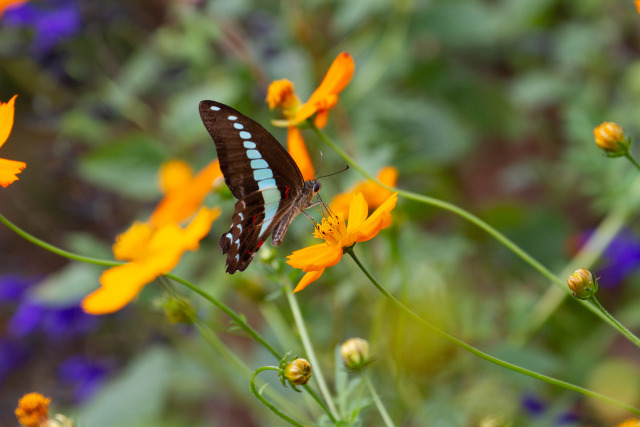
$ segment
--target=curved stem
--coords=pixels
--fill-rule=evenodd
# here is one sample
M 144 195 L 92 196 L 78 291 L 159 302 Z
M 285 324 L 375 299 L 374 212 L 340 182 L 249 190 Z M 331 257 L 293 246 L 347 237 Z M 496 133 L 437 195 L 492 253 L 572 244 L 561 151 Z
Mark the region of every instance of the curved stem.
M 640 409 L 618 401 L 602 394 L 532 371 L 502 360 L 481 351 L 452 336 L 429 322 L 423 319 L 390 294 L 368 271 L 356 256 L 352 247 L 344 248 L 345 253 L 349 254 L 366 276 L 380 292 L 392 302 L 408 316 L 450 342 L 479 357 L 489 362 L 539 380 L 601 400 L 613 405 L 624 409 L 635 414 L 640 415 Z
M 640 348 L 640 339 L 630 331 L 615 318 L 601 305 L 598 299 L 594 295 L 589 299 L 596 307 L 599 310 L 608 318 L 620 328 L 628 339 L 633 342 Z
M 566 289 L 564 280 L 556 275 L 512 241 L 493 227 L 476 216 L 457 206 L 447 202 L 431 197 L 385 185 L 361 167 L 343 150 L 328 137 L 324 132 L 317 128 L 313 122 L 308 119 L 307 122 L 308 126 L 315 131 L 317 135 L 335 151 L 350 165 L 359 172 L 366 178 L 374 182 L 382 187 L 394 192 L 398 192 L 399 196 L 450 211 L 475 225 L 497 240 L 557 286 L 568 295 L 568 290 Z M 611 325 L 617 328 L 617 326 L 593 306 L 589 304 L 582 304 L 587 308 Z
M 250 387 L 251 391 L 255 396 L 259 400 L 273 412 L 281 418 L 286 421 L 292 425 L 299 427 L 304 427 L 304 425 L 296 421 L 281 411 L 262 396 L 262 395 L 257 389 L 255 385 L 255 380 L 257 375 L 261 372 L 268 370 L 274 370 L 279 372 L 281 370 L 277 367 L 271 366 L 261 367 L 254 371 L 250 379 Z
M 366 386 L 376 406 L 382 417 L 384 422 L 387 427 L 393 427 L 395 426 L 374 387 L 366 371 L 363 371 L 361 375 Z
M 339 415 L 332 398 L 326 383 L 312 345 L 298 304 L 294 295 L 291 291 L 291 288 L 287 282 L 284 289 L 297 327 L 306 353 L 306 355 L 313 368 L 314 375 L 313 376 L 318 383 L 320 390 L 329 409 L 329 415 L 334 423 L 339 419 Z
M 628 150 L 625 154 L 625 156 L 639 171 L 640 169 L 640 164 L 638 164 L 638 163 L 630 153 Z

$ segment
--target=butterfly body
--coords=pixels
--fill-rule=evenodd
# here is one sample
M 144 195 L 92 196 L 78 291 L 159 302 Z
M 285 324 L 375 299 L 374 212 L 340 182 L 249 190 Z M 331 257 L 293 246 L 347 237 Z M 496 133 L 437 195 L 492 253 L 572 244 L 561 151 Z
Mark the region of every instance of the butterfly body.
M 226 258 L 226 271 L 231 274 L 245 270 L 266 239 L 272 234 L 272 245 L 279 246 L 290 224 L 300 212 L 312 205 L 313 198 L 320 189 L 320 184 L 315 180 L 305 181 L 293 159 L 274 137 L 259 124 L 230 107 L 214 101 L 201 101 L 199 108 L 201 119 L 214 141 L 224 179 L 231 192 L 238 200 L 235 206 L 231 229 L 222 235 L 219 243 Z

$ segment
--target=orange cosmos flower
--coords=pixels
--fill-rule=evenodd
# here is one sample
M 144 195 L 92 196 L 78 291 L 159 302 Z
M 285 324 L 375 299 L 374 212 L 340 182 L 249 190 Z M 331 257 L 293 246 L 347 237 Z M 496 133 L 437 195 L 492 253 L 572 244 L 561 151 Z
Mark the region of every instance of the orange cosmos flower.
M 160 173 L 161 187 L 166 195 L 158 205 L 152 215 L 150 221 L 154 227 L 160 227 L 170 223 L 176 223 L 181 222 L 188 218 L 201 206 L 204 199 L 213 189 L 222 184 L 223 177 L 218 160 L 216 159 L 203 169 L 194 177 L 191 168 L 183 161 L 173 161 L 163 164 Z
M 347 220 L 349 212 L 349 203 L 354 194 L 361 193 L 367 202 L 370 209 L 380 206 L 393 192 L 379 185 L 375 182 L 371 180 L 367 180 L 359 183 L 349 191 L 336 195 L 330 203 L 330 208 L 333 213 L 342 213 Z M 394 167 L 389 166 L 381 169 L 377 175 L 377 179 L 382 183 L 391 187 L 395 187 L 398 176 L 398 170 Z
M 372 215 L 367 218 L 368 210 L 368 205 L 362 193 L 353 195 L 349 207 L 349 221 L 346 225 L 343 213 L 334 214 L 323 218 L 322 222 L 316 225 L 314 236 L 326 242 L 293 252 L 288 258 L 287 263 L 295 268 L 301 269 L 306 273 L 293 292 L 297 292 L 303 289 L 321 276 L 325 268 L 333 266 L 339 262 L 343 254 L 344 248 L 352 246 L 357 242 L 363 242 L 371 239 L 377 235 L 381 229 L 388 227 L 391 221 L 391 212 L 397 203 L 397 192 L 390 195 L 375 211 Z
M 208 234 L 212 223 L 221 214 L 218 208 L 209 209 L 200 207 L 207 194 L 216 186 L 221 184 L 222 174 L 220 170 L 219 161 L 215 160 L 194 176 L 190 167 L 183 161 L 173 161 L 163 164 L 160 173 L 160 183 L 165 195 L 151 216 L 149 223 L 136 222 L 125 232 L 117 237 L 113 249 L 115 259 L 131 262 L 106 270 L 100 277 L 101 288 L 92 293 L 83 300 L 82 307 L 89 314 L 105 314 L 119 310 L 131 301 L 141 290 L 147 284 L 159 276 L 170 272 L 178 263 L 183 253 L 188 250 L 197 250 L 200 240 Z M 178 224 L 192 216 L 198 210 L 195 217 L 187 227 L 181 228 Z
M 354 61 L 348 53 L 343 52 L 336 58 L 319 86 L 313 93 L 307 102 L 302 104 L 295 93 L 293 83 L 286 79 L 275 81 L 269 86 L 266 99 L 271 110 L 277 107 L 281 107 L 286 120 L 274 120 L 275 125 L 288 127 L 288 148 L 289 152 L 301 171 L 304 179 L 309 180 L 313 179 L 315 174 L 309 154 L 301 134 L 296 126 L 316 113 L 315 125 L 322 129 L 327 123 L 329 110 L 334 107 L 337 102 L 339 93 L 345 88 L 352 78 L 355 68 Z
M 25 395 L 18 401 L 18 407 L 14 410 L 19 423 L 26 427 L 38 427 L 46 425 L 49 420 L 48 413 L 48 409 L 51 399 L 47 398 L 39 393 L 33 392 Z
M 13 126 L 14 118 L 15 100 L 18 95 L 14 95 L 7 103 L 0 102 L 0 148 L 7 140 Z M 26 167 L 26 163 L 22 162 L 4 159 L 0 158 L 0 186 L 5 188 L 18 179 L 17 175 Z
M 129 260 L 129 263 L 108 269 L 100 277 L 101 288 L 86 297 L 82 302 L 82 306 L 85 312 L 92 314 L 105 314 L 119 310 L 129 303 L 142 289 L 146 285 L 159 276 L 170 272 L 178 263 L 183 253 L 188 250 L 194 251 L 198 248 L 200 240 L 208 234 L 212 223 L 220 214 L 220 210 L 216 208 L 211 209 L 201 208 L 189 225 L 183 229 L 175 223 L 170 223 L 154 229 L 150 224 L 137 222 L 118 238 L 113 248 L 115 257 L 122 260 Z
M 628 419 L 621 423 L 617 424 L 617 426 L 615 427 L 640 427 L 640 420 L 636 418 L 630 418 L 632 419 Z M 637 0 L 636 3 L 640 3 L 640 0 Z
M 640 13 L 640 0 L 634 0 L 634 3 L 637 9 L 638 13 Z

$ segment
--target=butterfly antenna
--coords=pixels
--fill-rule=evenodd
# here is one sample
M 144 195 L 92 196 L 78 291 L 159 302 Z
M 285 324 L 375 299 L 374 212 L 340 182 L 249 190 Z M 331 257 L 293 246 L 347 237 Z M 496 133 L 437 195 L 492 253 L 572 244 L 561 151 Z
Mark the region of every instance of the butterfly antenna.
M 348 165 L 346 165 L 345 168 L 336 172 L 333 172 L 333 173 L 321 176 L 320 176 L 314 179 L 319 179 L 332 176 L 346 171 L 351 167 Z

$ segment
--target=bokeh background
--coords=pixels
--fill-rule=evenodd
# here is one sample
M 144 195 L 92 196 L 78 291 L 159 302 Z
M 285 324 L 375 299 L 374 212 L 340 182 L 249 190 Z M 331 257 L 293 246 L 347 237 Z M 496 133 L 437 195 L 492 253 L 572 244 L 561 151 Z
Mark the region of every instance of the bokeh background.
M 600 278 L 600 300 L 632 330 L 640 328 L 638 194 L 638 172 L 622 159 L 606 159 L 593 144 L 592 129 L 604 120 L 620 123 L 631 136 L 640 134 L 640 17 L 631 0 L 407 0 L 217 1 L 33 0 L 7 10 L 0 18 L 0 101 L 17 94 L 15 127 L 0 156 L 28 163 L 18 182 L 0 191 L 0 213 L 43 240 L 75 252 L 110 259 L 113 239 L 136 219 L 145 220 L 161 196 L 157 184 L 157 168 L 168 159 L 184 159 L 197 170 L 215 158 L 215 149 L 196 112 L 200 99 L 225 102 L 263 124 L 283 142 L 286 132 L 269 124 L 277 115 L 264 103 L 268 82 L 286 77 L 305 101 L 337 54 L 347 50 L 356 60 L 356 72 L 325 130 L 371 174 L 387 164 L 399 168 L 399 186 L 460 205 L 496 227 L 553 271 L 562 272 L 604 218 L 610 221 L 614 237 L 593 268 Z M 75 417 L 85 426 L 249 426 L 284 425 L 250 395 L 247 379 L 192 327 L 170 323 L 158 305 L 164 291 L 157 283 L 146 287 L 136 302 L 114 315 L 95 317 L 84 314 L 77 303 L 97 286 L 101 268 L 69 261 L 26 242 L 4 226 L 0 228 L 0 425 L 17 425 L 12 412 L 20 395 L 35 390 L 53 398 L 53 410 Z M 392 227 L 356 250 L 384 285 L 422 316 L 479 348 L 525 367 L 614 396 L 631 404 L 640 404 L 639 351 L 576 302 L 566 299 L 547 314 L 550 283 L 480 229 L 444 210 L 400 199 Z M 630 415 L 615 408 L 485 363 L 418 327 L 391 307 L 347 258 L 297 296 L 330 386 L 345 393 L 345 408 L 364 403 L 346 392 L 345 374 L 336 358 L 336 346 L 353 335 L 369 339 L 377 360 L 370 372 L 397 426 L 610 426 Z M 303 355 L 289 308 L 270 267 L 256 259 L 246 272 L 228 276 L 216 240 L 227 229 L 234 201 L 223 192 L 211 198 L 224 212 L 197 253 L 188 253 L 176 271 L 248 317 L 248 321 L 282 349 Z M 278 362 L 235 329 L 224 315 L 179 287 L 221 341 L 253 369 Z M 298 218 L 274 257 L 281 264 L 287 254 L 312 242 L 310 224 Z M 321 174 L 340 170 L 345 163 L 312 133 L 304 133 L 315 163 L 324 152 Z M 348 188 L 361 177 L 353 170 L 322 180 L 325 200 Z M 272 382 L 294 409 L 317 421 L 317 407 L 307 413 L 303 397 Z M 360 414 L 361 425 L 382 425 L 371 406 Z M 282 280 L 298 281 L 300 273 L 281 265 Z

